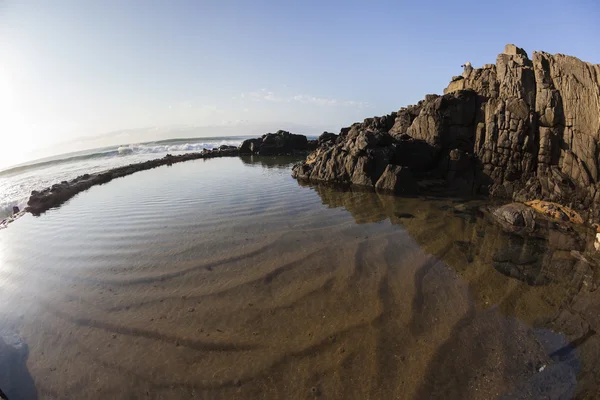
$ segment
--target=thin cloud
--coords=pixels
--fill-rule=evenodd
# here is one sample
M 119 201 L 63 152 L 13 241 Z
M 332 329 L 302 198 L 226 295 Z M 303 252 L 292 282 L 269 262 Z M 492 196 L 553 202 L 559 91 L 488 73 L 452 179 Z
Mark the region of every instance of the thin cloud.
M 282 97 L 277 95 L 273 92 L 266 89 L 261 89 L 256 91 L 241 93 L 239 98 L 244 99 L 248 99 L 255 102 L 267 101 L 269 102 L 286 103 L 295 102 L 320 106 L 337 106 L 346 107 L 367 108 L 371 106 L 366 102 L 347 100 L 343 100 L 300 94 L 289 97 Z
M 290 102 L 286 99 L 281 97 L 276 96 L 273 92 L 265 89 L 261 89 L 259 90 L 245 93 L 241 93 L 239 97 L 242 99 L 248 99 L 252 101 L 258 102 L 262 101 L 279 102 Z

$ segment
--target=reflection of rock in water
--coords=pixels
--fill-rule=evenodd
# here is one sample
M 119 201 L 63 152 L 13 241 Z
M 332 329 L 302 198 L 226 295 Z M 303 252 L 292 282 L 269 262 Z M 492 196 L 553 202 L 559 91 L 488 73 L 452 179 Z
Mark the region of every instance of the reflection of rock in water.
M 551 278 L 546 270 L 551 267 L 552 258 L 553 252 L 549 250 L 547 241 L 542 239 L 534 238 L 529 239 L 511 235 L 506 246 L 497 250 L 493 257 L 493 265 L 496 270 L 505 275 L 511 277 L 524 281 L 531 285 L 544 285 L 550 282 Z
M 472 396 L 472 388 L 486 384 L 486 374 L 472 375 L 473 365 L 492 364 L 490 348 L 501 349 L 497 357 L 510 357 L 515 354 L 514 365 L 502 373 L 518 382 L 503 398 L 564 398 L 594 396 L 600 381 L 600 342 L 595 334 L 600 328 L 600 285 L 599 262 L 591 251 L 593 238 L 550 224 L 540 226 L 534 233 L 510 234 L 477 211 L 482 203 L 470 202 L 461 204 L 447 200 L 427 200 L 381 196 L 377 194 L 337 190 L 331 187 L 311 185 L 327 206 L 346 208 L 358 223 L 377 222 L 387 220 L 404 228 L 424 251 L 441 259 L 469 283 L 470 294 L 475 300 L 472 318 L 458 323 L 443 349 L 438 349 L 439 356 L 432 363 L 420 393 L 425 396 L 435 393 L 443 397 L 467 398 Z M 516 351 L 519 347 L 507 342 L 501 345 L 489 343 L 485 332 L 506 329 L 495 321 L 498 316 L 477 314 L 477 310 L 485 310 L 495 305 L 502 314 L 516 317 L 527 325 L 515 322 L 510 334 L 512 339 L 544 344 L 540 365 L 519 363 Z M 549 328 L 564 335 L 552 345 L 547 345 L 537 329 L 533 339 L 528 327 Z M 460 382 L 446 382 L 449 376 L 442 371 L 449 368 L 465 370 Z M 448 356 L 452 349 L 463 348 L 465 338 L 472 340 L 473 354 L 454 353 L 453 357 Z M 398 218 L 409 214 L 415 218 Z M 535 372 L 526 374 L 526 367 Z
M 459 271 L 465 269 L 467 265 L 476 261 L 492 267 L 504 275 L 536 286 L 546 285 L 552 281 L 570 281 L 575 258 L 571 255 L 571 251 L 583 251 L 586 243 L 575 235 L 544 227 L 532 234 L 515 234 L 504 231 L 487 219 L 480 209 L 482 202 L 453 202 L 449 200 L 428 200 L 381 195 L 371 192 L 336 188 L 329 185 L 317 185 L 298 182 L 303 186 L 309 186 L 319 194 L 323 203 L 331 207 L 343 207 L 351 213 L 357 223 L 370 223 L 388 220 L 393 224 L 402 225 L 426 251 L 445 261 Z
M 305 157 L 291 156 L 265 156 L 245 155 L 239 157 L 244 164 L 253 165 L 259 165 L 266 168 L 273 168 L 284 169 L 288 170 L 291 166 L 300 161 L 304 160 Z
M 26 344 L 22 342 L 19 336 L 11 332 L 5 331 L 0 331 L 0 388 L 8 399 L 13 400 L 23 399 L 24 400 L 37 399 L 37 392 L 32 378 L 27 369 L 26 362 L 28 354 L 28 349 Z

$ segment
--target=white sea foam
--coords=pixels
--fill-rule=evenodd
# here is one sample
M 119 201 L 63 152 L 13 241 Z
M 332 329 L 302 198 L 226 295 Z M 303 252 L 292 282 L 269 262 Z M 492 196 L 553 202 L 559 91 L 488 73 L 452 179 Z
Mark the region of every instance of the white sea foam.
M 224 140 L 220 141 L 215 141 L 195 143 L 155 145 L 135 144 L 124 146 L 120 146 L 117 151 L 119 155 L 141 154 L 160 153 L 194 152 L 201 151 L 204 149 L 210 149 L 224 145 L 229 145 L 238 146 L 241 142 L 238 140 Z
M 0 202 L 0 220 L 2 220 L 13 215 L 13 207 L 16 206 L 22 211 L 27 205 L 28 197 L 23 197 L 19 199 L 9 200 L 4 200 Z

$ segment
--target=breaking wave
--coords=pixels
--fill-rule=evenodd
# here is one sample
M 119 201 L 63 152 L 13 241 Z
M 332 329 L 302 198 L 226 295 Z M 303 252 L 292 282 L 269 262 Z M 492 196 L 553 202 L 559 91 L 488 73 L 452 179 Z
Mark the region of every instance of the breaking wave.
M 75 153 L 70 153 L 17 166 L 0 171 L 0 176 L 17 174 L 21 172 L 64 163 L 71 163 L 93 159 L 140 154 L 152 154 L 202 151 L 202 149 L 210 149 L 224 145 L 228 145 L 239 146 L 245 137 L 225 138 L 207 138 L 206 140 L 193 142 L 194 139 L 176 139 L 145 143 L 115 146 Z

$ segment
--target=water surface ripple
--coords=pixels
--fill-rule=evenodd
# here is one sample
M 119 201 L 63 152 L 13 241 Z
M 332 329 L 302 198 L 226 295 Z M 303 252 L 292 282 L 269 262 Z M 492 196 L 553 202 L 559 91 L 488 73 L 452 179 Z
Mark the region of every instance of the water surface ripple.
M 571 319 L 564 313 L 582 290 L 581 266 L 568 249 L 542 238 L 535 243 L 540 249 L 526 265 L 514 261 L 511 251 L 532 245 L 527 239 L 508 236 L 482 216 L 466 212 L 464 205 L 443 200 L 403 199 L 369 193 L 342 191 L 320 186 L 302 186 L 290 178 L 291 158 L 241 158 L 198 160 L 142 172 L 88 190 L 41 217 L 25 216 L 0 233 L 0 357 L 0 386 L 10 398 L 167 399 L 207 398 L 214 399 L 333 398 L 338 399 L 487 398 L 568 398 L 593 391 L 597 337 L 584 327 L 565 329 Z

